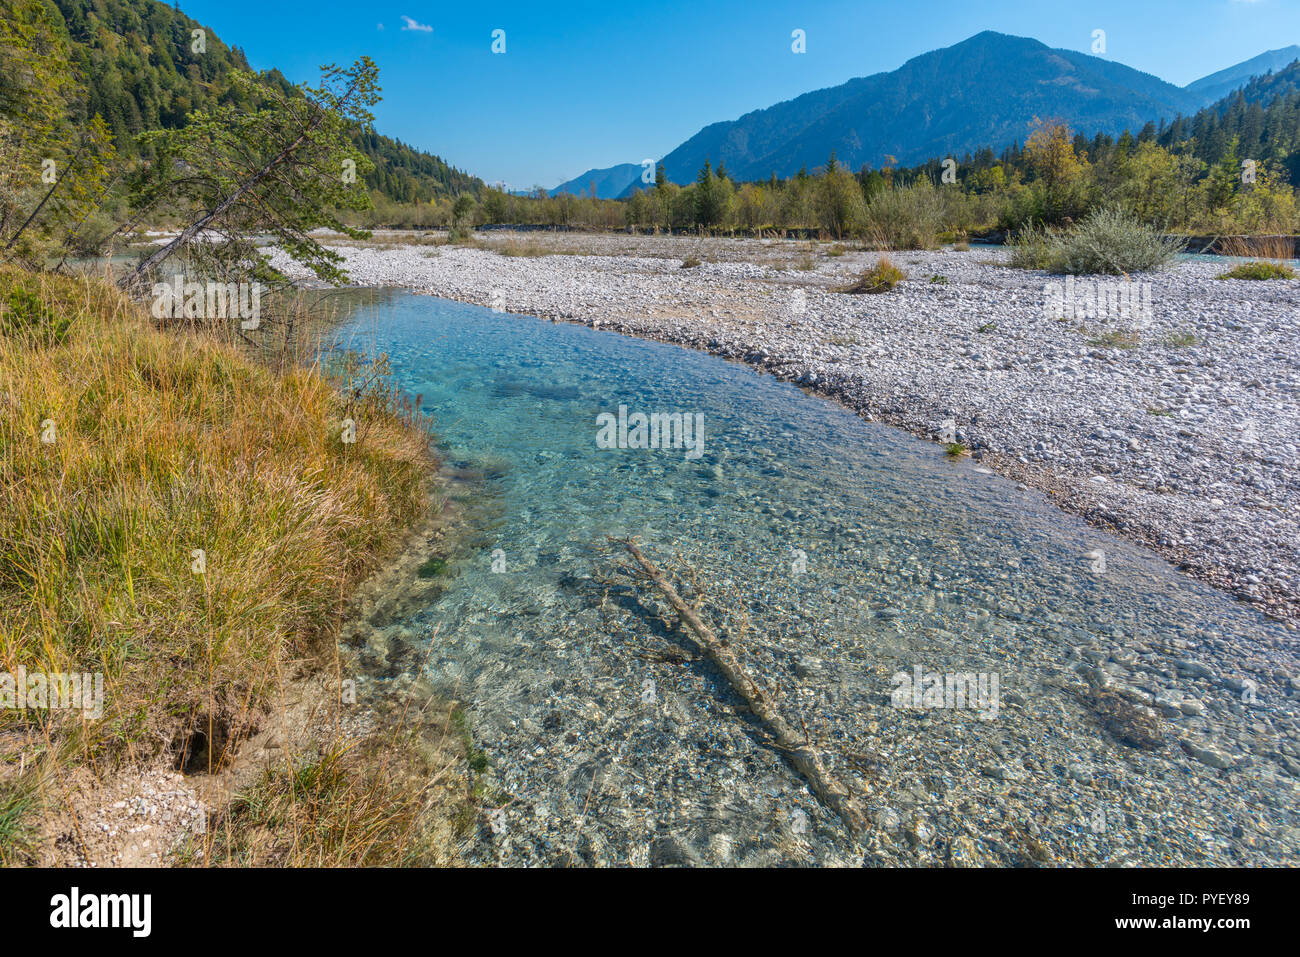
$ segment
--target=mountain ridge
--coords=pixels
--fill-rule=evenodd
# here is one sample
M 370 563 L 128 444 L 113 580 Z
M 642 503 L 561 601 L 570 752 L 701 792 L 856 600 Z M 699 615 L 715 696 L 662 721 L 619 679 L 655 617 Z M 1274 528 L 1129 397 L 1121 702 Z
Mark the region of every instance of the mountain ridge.
M 957 44 L 915 56 L 896 69 L 851 79 L 705 126 L 662 158 L 669 180 L 681 184 L 691 182 L 706 159 L 724 166 L 739 181 L 791 176 L 801 168 L 813 169 L 825 163 L 832 150 L 850 168 L 914 163 L 989 147 L 1000 150 L 1028 137 L 1034 117 L 1061 119 L 1088 135 L 1136 132 L 1149 122 L 1171 121 L 1211 105 L 1271 68 L 1299 46 L 1270 51 L 1179 87 L 1153 75 L 1102 57 L 1047 46 L 1036 39 L 984 30 Z M 622 165 L 588 171 L 578 180 L 605 180 Z M 641 185 L 632 177 L 618 197 L 627 197 Z M 988 101 L 1001 103 L 1000 112 L 989 112 Z
M 1188 91 L 1211 97 L 1211 101 L 1218 100 L 1249 82 L 1253 78 L 1277 72 L 1300 58 L 1300 44 L 1264 52 L 1257 56 L 1196 80 L 1184 87 Z
M 1124 65 L 1085 54 L 1051 48 L 1037 40 L 985 31 L 961 43 L 914 57 L 897 70 L 858 78 L 750 113 L 733 121 L 710 124 L 664 157 L 665 170 L 672 181 L 689 180 L 707 157 L 725 165 L 739 179 L 761 179 L 773 173 L 782 178 L 824 162 L 832 150 L 850 167 L 915 163 L 939 155 L 957 155 L 993 143 L 1001 147 L 1028 137 L 1031 119 L 1061 116 L 1081 129 L 1116 134 L 1166 114 L 1186 113 L 1205 105 L 1192 93 Z
M 573 195 L 587 195 L 594 183 L 597 197 L 603 199 L 619 197 L 630 185 L 639 184 L 644 167 L 641 163 L 625 163 L 606 168 L 593 168 L 547 192 L 551 197 L 566 193 Z

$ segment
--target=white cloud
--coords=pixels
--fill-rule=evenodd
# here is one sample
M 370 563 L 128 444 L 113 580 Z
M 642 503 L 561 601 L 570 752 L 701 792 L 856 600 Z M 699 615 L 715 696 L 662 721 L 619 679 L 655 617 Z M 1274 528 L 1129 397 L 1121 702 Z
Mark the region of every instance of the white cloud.
M 402 31 L 432 32 L 433 30 L 432 26 L 423 24 L 408 16 L 402 14 L 401 18 L 404 24 L 401 29 Z

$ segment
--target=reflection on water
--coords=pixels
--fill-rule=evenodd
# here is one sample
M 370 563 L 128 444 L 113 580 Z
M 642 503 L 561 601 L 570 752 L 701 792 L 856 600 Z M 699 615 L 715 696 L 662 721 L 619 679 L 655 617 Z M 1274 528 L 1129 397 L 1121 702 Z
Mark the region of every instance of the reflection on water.
M 476 743 L 489 754 L 500 814 L 483 831 L 478 852 L 485 860 L 608 863 L 832 863 L 853 861 L 1023 863 L 1040 859 L 1080 863 L 1254 863 L 1295 858 L 1294 726 L 1285 674 L 1295 675 L 1290 634 L 1277 623 L 1178 573 L 1153 555 L 1094 530 L 979 466 L 742 367 L 684 349 L 404 293 L 358 308 L 339 340 L 353 348 L 388 352 L 400 384 L 431 414 L 448 467 L 476 477 L 467 506 L 481 518 L 474 537 L 446 562 L 447 590 L 431 605 L 390 627 L 408 637 L 440 628 L 426 667 L 436 686 L 467 701 Z M 656 597 L 607 579 L 619 561 L 605 539 L 634 534 L 664 564 L 678 556 L 696 571 L 711 622 L 742 645 L 746 666 L 826 750 L 838 773 L 866 793 L 878 826 L 862 847 L 809 794 L 710 668 L 656 610 Z M 893 707 L 894 675 L 998 674 L 1001 700 L 997 715 Z M 703 456 L 692 460 L 673 448 L 597 448 L 597 415 L 631 413 L 703 414 Z M 1126 745 L 1107 712 L 1108 688 L 1155 708 L 1163 744 L 1157 750 Z M 1177 743 L 1183 738 L 1228 760 L 1228 771 Z

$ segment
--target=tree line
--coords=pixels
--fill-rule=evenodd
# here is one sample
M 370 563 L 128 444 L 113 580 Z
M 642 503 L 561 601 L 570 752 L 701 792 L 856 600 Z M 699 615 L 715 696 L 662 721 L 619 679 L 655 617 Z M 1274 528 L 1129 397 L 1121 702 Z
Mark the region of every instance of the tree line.
M 707 161 L 693 183 L 681 186 L 668 181 L 660 165 L 653 183 L 620 200 L 601 200 L 593 196 L 549 195 L 542 189 L 524 197 L 486 187 L 478 193 L 470 218 L 477 224 L 514 224 L 656 231 L 686 230 L 754 234 L 812 231 L 832 237 L 876 237 L 904 245 L 927 245 L 947 236 L 995 231 L 1014 232 L 1029 225 L 1066 226 L 1100 207 L 1117 207 L 1171 232 L 1221 234 L 1295 233 L 1300 226 L 1292 181 L 1300 172 L 1300 62 L 1253 81 L 1242 90 L 1192 116 L 1147 124 L 1136 133 L 1086 135 L 1053 118 L 1035 120 L 1025 140 L 997 153 L 990 148 L 907 167 L 845 169 L 832 154 L 824 166 L 783 179 L 741 183 Z M 401 225 L 450 225 L 454 220 L 450 200 L 427 211 L 424 222 Z M 391 218 L 402 220 L 399 210 L 384 210 Z

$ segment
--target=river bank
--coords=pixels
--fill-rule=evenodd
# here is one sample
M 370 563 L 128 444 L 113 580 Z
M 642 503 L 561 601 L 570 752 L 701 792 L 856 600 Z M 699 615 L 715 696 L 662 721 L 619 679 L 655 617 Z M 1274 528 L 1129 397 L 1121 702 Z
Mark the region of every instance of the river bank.
M 158 330 L 146 310 L 99 277 L 59 277 L 5 266 L 0 280 L 0 541 L 0 864 L 115 866 L 175 864 L 352 865 L 454 861 L 451 789 L 460 764 L 447 703 L 422 697 L 410 681 L 374 690 L 363 656 L 337 644 L 353 600 L 365 605 L 369 576 L 383 568 L 386 600 L 402 592 L 390 569 L 407 568 L 441 528 L 441 489 L 425 423 L 379 388 L 353 383 L 264 344 L 265 353 L 207 332 Z
M 407 234 L 377 234 L 370 245 L 339 245 L 354 284 L 406 287 L 452 299 L 686 345 L 747 363 L 843 403 L 865 417 L 937 439 L 950 419 L 956 436 L 985 465 L 1050 496 L 1057 505 L 1152 549 L 1198 578 L 1230 591 L 1294 626 L 1300 621 L 1300 478 L 1296 425 L 1300 420 L 1300 282 L 1218 281 L 1219 263 L 1183 262 L 1164 273 L 1134 277 L 1149 286 L 1151 313 L 1132 338 L 1125 322 L 1067 321 L 1045 315 L 1052 276 L 1007 268 L 1004 251 L 978 248 L 892 254 L 909 278 L 887 295 L 855 296 L 835 292 L 877 257 L 839 244 L 566 233 L 482 237 L 474 247 L 406 243 Z

